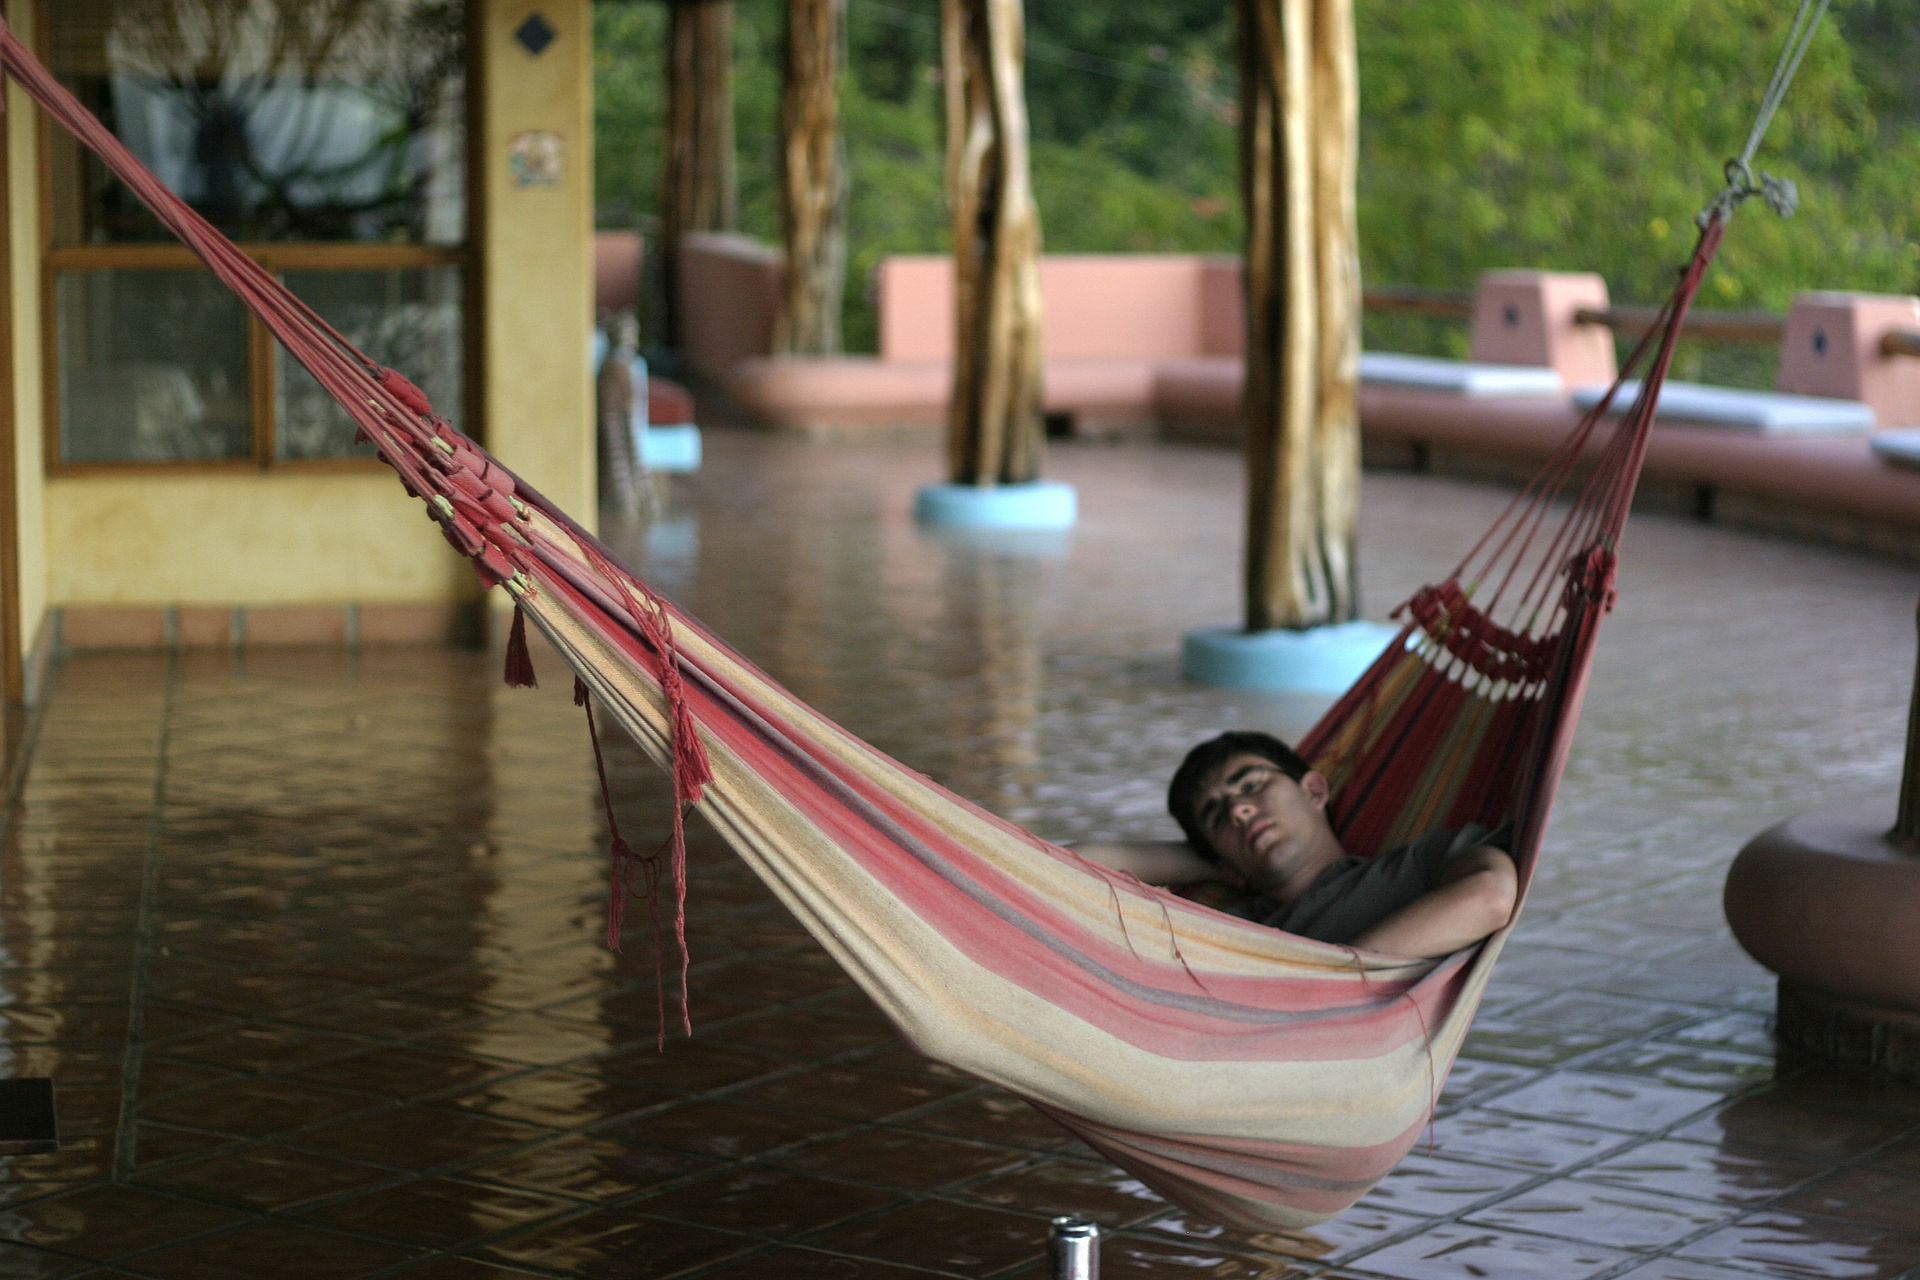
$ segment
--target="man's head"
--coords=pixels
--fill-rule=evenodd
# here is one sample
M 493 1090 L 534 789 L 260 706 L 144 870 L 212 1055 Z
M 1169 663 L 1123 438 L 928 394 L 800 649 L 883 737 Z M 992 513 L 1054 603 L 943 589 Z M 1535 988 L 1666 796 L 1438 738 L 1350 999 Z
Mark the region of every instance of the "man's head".
M 1210 861 L 1218 861 L 1220 856 L 1203 829 L 1199 812 L 1205 788 L 1221 781 L 1220 773 L 1237 756 L 1255 756 L 1272 764 L 1284 777 L 1298 782 L 1311 772 L 1311 765 L 1286 743 L 1269 734 L 1256 731 L 1226 731 L 1193 747 L 1175 772 L 1169 786 L 1168 807 L 1196 854 Z

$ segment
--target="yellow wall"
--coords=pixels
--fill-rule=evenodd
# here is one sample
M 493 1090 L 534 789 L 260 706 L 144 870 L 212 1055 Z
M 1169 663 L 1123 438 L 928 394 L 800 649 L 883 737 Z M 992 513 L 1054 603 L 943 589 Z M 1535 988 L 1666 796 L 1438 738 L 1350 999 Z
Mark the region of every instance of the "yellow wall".
M 589 528 L 594 527 L 596 471 L 592 397 L 588 369 L 592 299 L 592 97 L 591 20 L 588 0 L 539 0 L 539 4 L 488 0 L 482 6 L 481 155 L 481 243 L 485 269 L 484 364 L 487 442 L 506 464 Z M 516 186 L 509 162 L 515 136 L 530 131 L 558 132 L 564 144 L 562 181 L 546 187 Z M 511 35 L 536 10 L 555 26 L 559 35 L 538 57 L 530 55 Z
M 47 482 L 48 589 L 58 604 L 214 604 L 385 603 L 453 601 L 477 589 L 477 580 L 394 476 L 383 467 L 376 474 L 259 474 L 146 477 L 55 478 Z
M 476 581 L 389 472 L 150 473 L 43 478 L 39 229 L 31 219 L 39 202 L 17 194 L 37 191 L 37 111 L 16 92 L 10 97 L 12 236 L 22 609 L 27 643 L 47 607 L 100 604 L 451 603 L 470 596 Z M 542 56 L 534 59 L 510 37 L 533 6 L 476 0 L 480 41 L 472 89 L 478 96 L 474 218 L 479 257 L 480 402 L 489 446 L 536 487 L 589 525 L 594 514 L 595 458 L 588 352 L 591 309 L 591 93 L 589 0 L 541 0 L 540 9 L 559 34 Z M 512 138 L 525 130 L 554 130 L 565 138 L 566 165 L 560 185 L 516 188 L 508 165 Z M 30 3 L 5 0 L 7 19 L 27 38 Z
M 44 418 L 39 291 L 40 203 L 37 198 L 37 108 L 9 79 L 6 99 L 7 165 L 5 198 L 8 204 L 10 298 L 12 397 L 14 435 L 16 546 L 21 647 L 29 652 L 41 630 L 48 607 L 43 440 L 39 427 Z M 35 36 L 34 5 L 16 1 L 5 4 L 5 16 L 19 39 L 31 46 Z

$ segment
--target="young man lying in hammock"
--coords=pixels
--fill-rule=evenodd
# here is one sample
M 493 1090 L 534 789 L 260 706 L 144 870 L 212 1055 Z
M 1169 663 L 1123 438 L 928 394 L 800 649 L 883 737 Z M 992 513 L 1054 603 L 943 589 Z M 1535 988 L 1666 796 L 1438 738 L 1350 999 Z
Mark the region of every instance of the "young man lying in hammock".
M 1516 906 L 1516 867 L 1493 833 L 1480 826 L 1430 832 L 1404 847 L 1367 860 L 1348 855 L 1326 819 L 1329 782 L 1286 744 L 1265 733 L 1233 731 L 1203 742 L 1190 752 L 1170 782 L 1168 807 L 1188 837 L 1185 842 L 1131 842 L 1075 846 L 1077 853 L 1152 884 L 1173 886 L 1212 881 L 1241 886 L 1257 894 L 1244 916 L 1300 936 L 1404 956 L 1438 957 L 1478 941 L 1506 924 Z

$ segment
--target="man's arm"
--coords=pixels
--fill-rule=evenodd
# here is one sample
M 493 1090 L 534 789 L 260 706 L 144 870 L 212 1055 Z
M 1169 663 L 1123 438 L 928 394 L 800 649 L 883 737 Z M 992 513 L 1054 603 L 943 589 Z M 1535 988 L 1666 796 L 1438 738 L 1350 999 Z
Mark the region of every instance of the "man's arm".
M 1114 870 L 1125 872 L 1150 885 L 1171 886 L 1196 883 L 1220 878 L 1220 866 L 1199 857 L 1185 841 L 1130 841 L 1126 842 L 1088 843 L 1070 846 L 1074 853 Z
M 1353 939 L 1355 946 L 1394 955 L 1425 958 L 1440 957 L 1481 940 L 1510 921 L 1517 896 L 1517 873 L 1510 855 L 1490 846 L 1482 846 L 1451 859 L 1443 871 L 1438 887 L 1370 927 Z

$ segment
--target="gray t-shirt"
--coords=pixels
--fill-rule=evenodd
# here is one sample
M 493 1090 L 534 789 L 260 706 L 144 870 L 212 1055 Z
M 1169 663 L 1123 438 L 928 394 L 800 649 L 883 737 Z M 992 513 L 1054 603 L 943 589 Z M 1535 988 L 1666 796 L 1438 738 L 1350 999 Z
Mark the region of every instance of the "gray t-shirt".
M 1253 917 L 1257 922 L 1297 935 L 1326 942 L 1348 943 L 1371 926 L 1438 887 L 1443 870 L 1453 858 L 1487 844 L 1500 845 L 1506 829 L 1498 833 L 1475 823 L 1456 829 L 1439 829 L 1423 835 L 1405 847 L 1367 859 L 1351 855 L 1328 867 L 1299 898 L 1285 905 L 1263 898 Z

